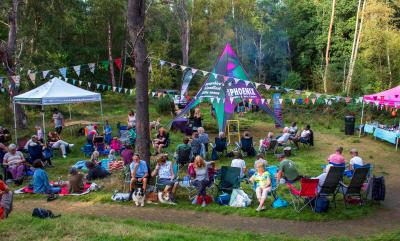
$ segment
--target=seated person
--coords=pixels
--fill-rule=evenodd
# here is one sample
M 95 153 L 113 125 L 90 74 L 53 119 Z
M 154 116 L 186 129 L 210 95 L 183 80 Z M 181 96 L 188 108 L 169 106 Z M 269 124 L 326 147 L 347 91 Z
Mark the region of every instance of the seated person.
M 86 179 L 87 181 L 91 181 L 97 179 L 102 179 L 109 175 L 109 172 L 108 172 L 103 168 L 99 165 L 96 165 L 94 162 L 88 161 L 86 162 L 86 166 L 88 170 L 88 174 L 86 175 Z
M 263 139 L 260 140 L 260 146 L 259 150 L 260 152 L 264 152 L 270 149 L 271 143 L 273 139 L 274 134 L 272 133 L 274 132 L 268 132 L 267 136 Z
M 134 154 L 133 158 L 133 162 L 130 165 L 131 178 L 130 187 L 130 200 L 132 197 L 132 195 L 136 184 L 141 183 L 144 193 L 146 193 L 147 188 L 148 176 L 149 176 L 147 163 L 143 160 L 141 160 L 139 154 Z
M 277 140 L 278 144 L 286 144 L 288 141 L 290 137 L 289 129 L 290 128 L 286 127 L 283 129 L 283 133 Z
M 191 144 L 192 154 L 194 157 L 198 155 L 201 155 L 202 144 L 199 138 L 199 133 L 196 131 L 194 131 L 192 135 L 192 139 Z
M 33 162 L 33 166 L 35 169 L 32 182 L 33 188 L 33 192 L 36 193 L 47 194 L 48 196 L 48 201 L 53 201 L 51 200 L 57 199 L 56 198 L 55 194 L 59 193 L 62 189 L 58 187 L 52 187 L 49 183 L 48 175 L 44 169 L 44 165 L 42 161 L 41 160 L 37 160 Z
M 328 163 L 334 166 L 345 166 L 345 159 L 343 155 L 342 156 L 343 149 L 342 147 L 338 147 L 335 153 L 330 155 L 328 158 Z
M 171 161 L 168 161 L 168 156 L 166 155 L 161 155 L 157 160 L 157 164 L 151 175 L 152 175 L 152 177 L 158 176 L 158 181 L 157 183 L 161 185 L 165 185 L 165 187 L 163 191 L 164 194 L 169 193 L 170 200 L 174 202 L 175 200 L 174 198 L 178 184 L 178 182 L 175 176 L 173 168 L 173 165 Z
M 69 193 L 82 193 L 84 190 L 84 185 L 83 178 L 84 180 L 84 175 L 78 172 L 76 168 L 73 167 L 70 169 L 68 183 L 69 189 Z
M 111 140 L 110 147 L 111 149 L 117 151 L 115 152 L 119 152 L 122 148 L 122 145 L 120 141 L 119 141 L 117 137 L 115 137 Z
M 125 149 L 121 152 L 121 157 L 124 162 L 125 167 L 126 166 L 131 164 L 134 153 L 131 146 L 129 145 L 125 145 Z
M 196 130 L 200 127 L 202 127 L 202 115 L 200 110 L 201 109 L 197 107 L 194 112 L 193 119 L 193 129 Z
M 49 132 L 48 137 L 48 139 L 49 147 L 54 149 L 58 149 L 58 147 L 61 151 L 64 159 L 65 158 L 67 157 L 67 148 L 71 148 L 75 145 L 74 144 L 70 144 L 62 140 L 62 139 L 58 133 L 56 132 Z
M 185 164 L 190 162 L 191 160 L 191 145 L 189 145 L 189 138 L 185 136 L 183 139 L 183 143 L 177 146 L 174 158 L 178 164 Z
M 17 185 L 21 184 L 23 180 L 25 168 L 25 159 L 22 153 L 18 151 L 17 152 L 17 148 L 15 144 L 10 144 L 8 148 L 8 152 L 4 155 L 3 160 L 3 164 L 11 174 L 14 181 Z
M 296 136 L 298 130 L 297 123 L 295 122 L 293 122 L 291 126 L 289 128 L 289 132 L 292 136 Z
M 313 178 L 319 179 L 318 189 L 318 193 L 320 192 L 321 188 L 323 185 L 326 179 L 328 172 L 329 174 L 330 167 L 334 166 L 330 164 L 328 164 L 324 169 L 323 173 L 316 177 Z
M 4 165 L 3 164 L 3 160 L 4 156 L 7 152 L 8 150 L 6 146 L 2 143 L 0 143 L 0 166 L 3 170 L 3 175 L 4 179 L 8 179 L 6 178 L 7 176 L 7 171 Z
M 199 127 L 197 130 L 199 134 L 199 139 L 202 144 L 204 144 L 206 154 L 208 151 L 208 149 L 209 137 L 207 133 L 205 133 L 205 129 L 203 127 Z
M 300 133 L 299 141 L 302 143 L 309 144 L 311 146 L 313 146 L 313 133 L 310 127 L 310 125 L 306 125 L 305 129 Z
M 354 167 L 355 165 L 360 166 L 364 166 L 364 162 L 362 158 L 360 157 L 357 149 L 354 148 L 350 150 L 350 154 L 352 158 L 350 159 L 349 166 L 349 170 L 354 170 Z
M 95 163 L 97 166 L 100 162 L 99 158 L 100 156 L 100 155 L 98 151 L 94 151 L 91 156 L 90 161 L 91 162 Z
M 218 137 L 215 137 L 215 150 L 218 152 L 223 152 L 227 150 L 227 138 L 225 137 L 225 133 L 223 132 L 219 132 Z
M 240 168 L 240 177 L 243 178 L 246 172 L 246 164 L 244 160 L 243 159 L 242 153 L 239 151 L 235 152 L 234 153 L 234 158 L 231 162 L 231 167 L 235 167 Z
M 268 194 L 271 190 L 272 186 L 271 187 L 271 182 L 270 175 L 268 171 L 265 171 L 265 167 L 263 163 L 262 162 L 258 162 L 256 168 L 257 171 L 254 174 L 250 179 L 250 182 L 255 183 L 256 183 L 256 193 L 259 204 L 258 208 L 255 210 L 260 211 L 265 209 L 265 208 L 264 204 Z
M 7 195 L 11 193 L 12 195 L 12 192 L 11 192 L 6 184 L 3 180 L 3 178 L 0 174 L 0 204 L 2 203 L 1 201 L 3 197 L 3 196 Z M 8 212 L 12 211 L 10 210 L 6 210 L 6 208 L 1 205 L 0 206 L 0 220 L 6 218 L 8 215 L 7 211 Z
M 158 131 L 158 133 L 156 137 L 157 138 L 153 140 L 153 146 L 156 151 L 156 154 L 158 154 L 162 152 L 162 148 L 166 146 L 167 144 L 167 138 L 168 138 L 166 129 L 161 127 Z
M 110 151 L 107 159 L 112 162 L 112 161 L 116 161 L 117 159 L 116 154 L 115 156 L 115 151 L 116 150 L 112 149 Z
M 30 156 L 30 158 L 32 162 L 37 159 L 41 159 L 42 161 L 44 160 L 42 151 L 43 153 L 44 146 L 38 139 L 36 135 L 33 135 L 29 141 L 26 144 L 24 148 L 26 150 L 27 150 Z
M 215 162 L 205 162 L 203 158 L 200 156 L 196 156 L 193 163 L 194 172 L 194 176 L 193 185 L 197 188 L 198 192 L 197 196 L 193 200 L 192 204 L 196 204 L 198 201 L 198 197 L 201 197 L 201 203 L 202 207 L 206 207 L 206 188 L 211 184 L 211 180 L 209 176 L 209 169 L 213 164 Z
M 256 154 L 256 152 L 253 145 L 253 139 L 248 131 L 245 131 L 243 137 L 241 137 L 241 150 L 247 153 L 248 156 L 255 156 Z
M 265 169 L 267 166 L 267 162 L 264 158 L 263 154 L 261 154 L 261 153 L 256 156 L 256 159 L 254 163 L 254 168 L 250 169 L 249 168 L 249 172 L 248 170 L 249 177 L 254 176 L 252 175 L 256 172 L 258 163 L 262 163 L 264 166 Z
M 276 179 L 277 183 L 280 183 L 281 178 L 285 179 L 286 182 L 292 183 L 300 179 L 301 177 L 298 172 L 294 162 L 285 158 L 287 157 L 283 154 L 279 154 L 278 157 L 280 162 L 279 169 Z

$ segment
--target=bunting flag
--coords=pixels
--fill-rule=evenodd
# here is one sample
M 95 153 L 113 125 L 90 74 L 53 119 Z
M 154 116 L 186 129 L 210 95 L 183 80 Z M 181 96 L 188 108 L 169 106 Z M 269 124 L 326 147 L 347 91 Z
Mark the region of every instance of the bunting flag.
M 182 65 L 180 67 L 183 72 L 187 67 Z
M 218 79 L 218 74 L 214 73 L 212 73 L 215 79 Z
M 268 90 L 271 88 L 271 85 L 264 84 L 266 85 L 264 85 L 267 91 Z
M 259 83 L 255 83 L 256 89 L 262 84 Z
M 119 94 L 120 92 L 121 94 L 122 89 L 120 86 L 118 89 Z
M 315 104 L 316 100 L 316 98 L 312 98 L 311 100 L 313 105 Z
M 82 84 L 82 81 L 79 81 L 79 86 L 83 85 Z
M 234 83 L 237 84 L 240 80 L 241 79 L 235 78 L 234 79 Z
M 291 99 L 293 106 L 295 104 L 296 100 L 297 99 L 293 98 Z
M 89 67 L 89 69 L 94 75 L 95 69 L 96 64 L 94 63 L 89 63 L 88 65 Z
M 198 69 L 196 69 L 192 68 L 191 71 L 192 71 L 192 75 L 195 75 L 197 73 Z
M 3 86 L 3 82 L 4 78 L 0 76 L 0 88 L 4 87 Z
M 275 86 L 275 89 L 278 90 L 281 88 L 279 86 Z
M 261 98 L 261 104 L 264 104 L 265 103 L 265 99 L 263 98 Z
M 132 96 L 133 92 L 133 89 L 130 89 L 130 93 Z
M 203 71 L 201 71 L 203 75 L 204 76 L 205 76 L 209 74 L 209 72 L 201 70 Z
M 91 86 L 91 82 L 88 82 L 87 84 L 90 89 Z
M 281 104 L 283 103 L 283 99 L 281 97 L 279 100 L 280 105 Z
M 224 82 L 226 82 L 227 81 L 229 77 L 227 76 L 223 76 Z
M 305 104 L 307 104 L 308 106 L 309 102 L 309 98 L 305 98 Z
M 37 83 L 35 83 L 36 79 L 36 74 L 37 73 L 28 71 L 28 74 L 29 78 L 34 85 Z
M 298 95 L 302 94 L 301 93 L 301 91 L 299 90 L 295 90 L 295 93 Z
M 176 64 L 174 63 L 170 63 L 171 67 L 174 68 L 176 67 Z
M 43 78 L 46 78 L 48 74 L 50 71 L 51 70 L 46 70 L 42 72 Z
M 166 61 L 162 60 L 160 60 L 160 65 L 162 68 L 164 64 L 165 66 Z
M 118 69 L 121 70 L 122 68 L 122 63 L 121 58 L 118 58 L 114 60 L 114 62 Z M 151 67 L 151 63 L 150 61 L 150 65 Z
M 67 71 L 67 67 L 61 67 L 63 68 L 59 68 L 59 71 L 61 75 L 65 78 L 66 78 Z
M 81 66 L 79 65 L 75 65 L 77 66 L 73 66 L 73 68 L 78 77 L 80 76 L 80 74 Z
M 233 104 L 234 98 L 235 97 L 230 97 L 230 103 Z
M 102 66 L 104 70 L 108 70 L 109 68 L 109 64 L 110 64 L 108 60 L 104 60 L 103 62 L 102 60 Z
M 72 82 L 73 85 L 77 84 L 76 83 L 76 79 L 73 79 Z
M 96 89 L 98 90 L 100 86 L 100 84 L 96 84 Z
M 127 90 L 129 89 L 125 88 L 124 89 L 125 94 L 129 91 Z
M 269 104 L 270 106 L 271 99 L 267 99 L 268 106 Z
M 244 82 L 245 82 L 246 87 L 249 85 L 250 81 L 245 80 Z
M 113 91 L 114 92 L 115 92 L 117 87 L 112 87 Z M 159 93 L 159 98 L 161 94 L 162 93 Z

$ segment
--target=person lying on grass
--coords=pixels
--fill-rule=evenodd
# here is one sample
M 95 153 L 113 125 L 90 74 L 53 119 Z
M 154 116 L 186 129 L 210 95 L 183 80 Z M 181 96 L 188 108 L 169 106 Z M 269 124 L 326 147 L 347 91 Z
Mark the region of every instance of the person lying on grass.
M 44 169 L 44 165 L 42 161 L 40 159 L 33 161 L 33 166 L 35 169 L 32 182 L 33 188 L 33 192 L 36 193 L 47 194 L 48 196 L 47 201 L 51 201 L 56 199 L 57 197 L 55 194 L 59 193 L 62 190 L 58 187 L 52 187 L 49 182 L 48 174 L 47 173 Z
M 178 186 L 178 182 L 175 177 L 173 166 L 172 162 L 168 160 L 168 156 L 166 154 L 164 155 L 160 155 L 157 160 L 157 164 L 151 175 L 152 175 L 152 177 L 158 176 L 158 184 L 161 185 L 165 185 L 165 188 L 164 188 L 162 197 L 166 196 L 166 194 L 169 194 L 169 199 L 173 202 L 175 202 L 175 196 L 176 190 Z
M 140 155 L 136 153 L 133 157 L 133 161 L 130 165 L 131 178 L 130 187 L 130 193 L 129 197 L 130 201 L 132 199 L 132 195 L 134 190 L 137 185 L 141 185 L 141 187 L 146 194 L 148 179 L 149 172 L 148 174 L 148 168 L 147 163 L 143 160 L 140 159 Z
M 249 179 L 250 181 L 251 182 L 256 184 L 256 192 L 257 198 L 259 202 L 259 205 L 256 211 L 260 211 L 265 209 L 265 208 L 264 204 L 268 194 L 271 190 L 271 181 L 269 172 L 265 171 L 265 168 L 263 163 L 258 161 L 257 166 L 257 170 L 253 176 Z

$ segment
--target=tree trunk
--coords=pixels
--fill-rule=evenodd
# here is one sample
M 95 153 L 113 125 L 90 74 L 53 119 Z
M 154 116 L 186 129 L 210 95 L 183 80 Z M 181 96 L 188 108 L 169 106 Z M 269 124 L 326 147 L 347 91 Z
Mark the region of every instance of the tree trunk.
M 325 68 L 323 80 L 324 90 L 325 93 L 327 93 L 327 77 L 328 73 L 329 61 L 330 56 L 329 54 L 331 42 L 331 35 L 334 22 L 336 0 L 332 0 L 332 8 L 330 24 L 329 28 L 327 44 L 326 52 L 325 57 Z
M 359 17 L 361 9 L 361 4 L 362 0 L 359 0 L 357 10 L 356 18 L 356 22 L 354 36 L 352 47 L 352 51 L 350 60 L 349 65 L 349 69 L 350 69 L 354 60 L 354 54 L 357 40 L 359 24 Z M 345 92 L 347 92 L 348 86 L 348 82 L 349 82 L 346 78 L 345 88 Z
M 362 29 L 364 16 L 367 0 L 364 0 L 361 15 L 360 26 L 358 31 L 356 44 L 354 53 L 353 60 L 349 67 L 349 70 L 347 78 L 347 83 L 348 81 L 347 88 L 347 95 L 349 95 L 351 90 L 352 82 L 352 77 L 354 70 L 355 64 L 357 57 L 359 47 L 361 40 Z
M 8 35 L 7 46 L 1 49 L 1 59 L 9 80 L 10 84 L 10 88 L 9 92 L 10 96 L 10 105 L 13 110 L 13 97 L 19 94 L 19 90 L 14 81 L 12 77 L 16 75 L 16 63 L 15 57 L 17 34 L 17 24 L 18 14 L 19 0 L 12 0 L 12 7 L 9 13 L 8 19 L 9 25 L 9 30 Z M 27 123 L 27 119 L 25 113 L 20 105 L 16 105 L 15 110 L 16 117 L 17 121 L 17 126 L 20 128 L 26 128 Z
M 136 129 L 137 133 L 136 150 L 140 155 L 143 160 L 149 162 L 150 158 L 150 143 L 149 120 L 149 112 L 148 107 L 149 103 L 148 94 L 148 67 L 147 50 L 145 42 L 144 30 L 145 10 L 145 0 L 128 0 L 128 11 L 127 18 L 130 40 L 132 43 L 134 49 L 133 54 L 133 59 L 135 68 L 136 90 L 136 121 L 137 119 Z
M 111 21 L 108 21 L 108 54 L 109 66 L 111 81 L 113 87 L 116 87 L 116 83 L 114 70 L 114 66 L 112 54 L 112 30 Z
M 180 24 L 181 29 L 180 34 L 181 34 L 182 54 L 182 63 L 184 66 L 188 66 L 189 62 L 188 63 L 189 59 L 190 29 L 190 21 L 188 11 L 188 7 L 186 4 L 186 0 L 178 0 L 177 5 L 177 12 Z

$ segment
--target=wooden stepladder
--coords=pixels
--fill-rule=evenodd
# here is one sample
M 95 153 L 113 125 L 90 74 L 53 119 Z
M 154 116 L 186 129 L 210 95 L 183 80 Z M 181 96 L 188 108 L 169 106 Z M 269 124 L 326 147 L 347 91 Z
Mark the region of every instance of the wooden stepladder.
M 230 144 L 234 144 L 236 142 L 240 143 L 240 125 L 239 120 L 228 120 L 227 123 L 227 132 L 228 140 Z

